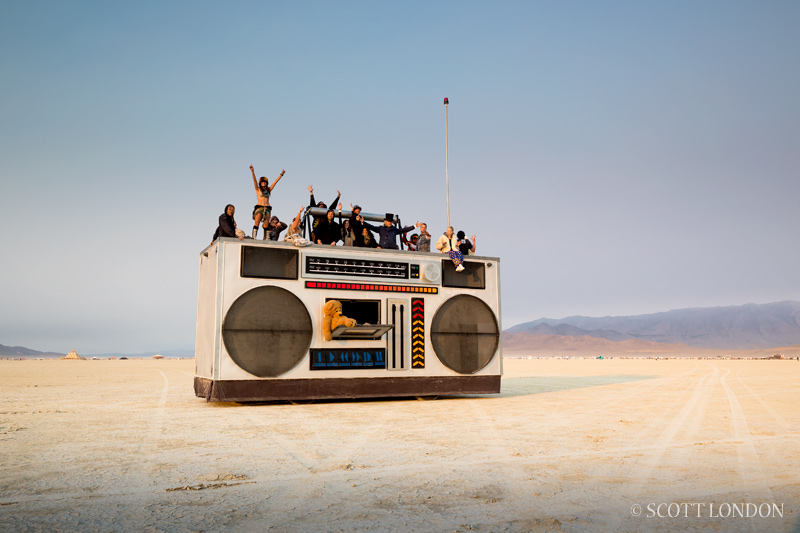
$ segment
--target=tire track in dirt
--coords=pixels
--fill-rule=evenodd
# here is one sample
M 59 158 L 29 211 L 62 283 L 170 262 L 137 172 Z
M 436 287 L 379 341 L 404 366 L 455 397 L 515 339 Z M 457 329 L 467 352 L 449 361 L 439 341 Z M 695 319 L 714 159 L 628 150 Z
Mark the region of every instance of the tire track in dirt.
M 160 435 L 163 433 L 166 410 L 167 397 L 170 387 L 169 380 L 166 374 L 160 369 L 154 368 L 162 377 L 163 383 L 157 402 L 148 421 L 147 429 L 140 443 L 140 452 L 143 448 L 153 450 L 153 451 L 159 447 Z
M 736 375 L 737 379 L 742 386 L 748 391 L 751 396 L 759 402 L 762 406 L 778 423 L 783 430 L 787 431 L 791 431 L 792 427 L 768 404 L 745 383 L 740 376 L 741 369 L 738 369 Z
M 559 430 L 565 427 L 572 426 L 578 421 L 595 418 L 598 414 L 606 412 L 619 406 L 624 406 L 630 403 L 634 398 L 650 394 L 654 387 L 665 387 L 674 382 L 683 382 L 687 376 L 694 374 L 696 370 L 692 369 L 673 376 L 668 376 L 632 383 L 627 383 L 624 391 L 619 392 L 615 391 L 613 398 L 607 399 L 600 403 L 594 404 L 588 407 L 583 406 L 580 414 L 570 416 L 567 420 L 557 419 L 547 420 L 547 428 L 554 430 Z M 682 396 L 675 400 L 680 402 Z M 548 394 L 548 392 L 543 392 L 539 394 Z M 599 387 L 608 385 L 596 385 Z M 557 393 L 562 391 L 552 391 Z
M 639 482 L 631 488 L 632 495 L 639 495 L 645 485 L 649 482 L 652 472 L 661 461 L 668 449 L 674 446 L 677 434 L 681 431 L 703 397 L 711 394 L 708 385 L 720 371 L 714 366 L 708 373 L 697 378 L 693 388 L 687 388 L 684 394 L 691 390 L 691 395 L 685 402 L 677 414 L 655 440 L 650 453 L 640 464 L 642 472 L 639 477 Z M 699 427 L 699 416 L 694 422 L 695 426 Z M 707 397 L 703 402 L 709 402 Z
M 736 446 L 740 474 L 743 485 L 743 491 L 748 501 L 774 501 L 773 495 L 766 481 L 760 457 L 755 447 L 754 442 L 747 423 L 747 417 L 742 409 L 737 396 L 726 380 L 731 372 L 729 368 L 721 378 L 720 381 L 727 397 L 731 413 L 731 424 L 734 436 L 739 442 Z

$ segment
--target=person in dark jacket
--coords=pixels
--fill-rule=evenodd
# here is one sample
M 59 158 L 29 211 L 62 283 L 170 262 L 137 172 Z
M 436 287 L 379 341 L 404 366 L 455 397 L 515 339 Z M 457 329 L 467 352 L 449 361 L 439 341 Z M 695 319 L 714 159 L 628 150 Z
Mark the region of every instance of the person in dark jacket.
M 309 207 L 327 208 L 328 206 L 323 202 L 317 202 L 315 199 L 313 189 L 313 185 L 309 185 L 307 188 L 310 194 L 310 198 Z M 325 216 L 315 216 L 310 231 L 312 237 L 312 241 L 316 243 L 315 229 L 319 223 L 325 219 Z M 341 194 L 337 189 L 337 196 L 333 202 L 330 205 L 332 210 L 336 206 L 339 201 Z
M 408 232 L 420 226 L 419 221 L 413 226 L 409 226 L 402 228 L 393 225 L 394 215 L 388 212 L 385 217 L 383 226 L 377 227 L 365 221 L 363 222 L 364 226 L 379 233 L 380 237 L 378 245 L 378 248 L 385 249 L 398 249 L 397 241 L 397 237 L 399 234 Z
M 358 205 L 354 206 L 350 204 L 351 213 L 350 220 L 350 226 L 353 232 L 356 237 L 356 245 L 359 246 L 358 242 L 362 234 L 363 224 L 363 219 L 361 215 L 362 208 Z
M 226 205 L 224 213 L 219 218 L 219 224 L 212 238 L 212 242 L 220 237 L 236 237 L 236 224 L 233 216 L 235 212 L 235 207 L 231 204 Z M 237 237 L 242 240 L 244 239 L 243 234 Z
M 335 246 L 337 242 L 341 239 L 342 234 L 340 225 L 333 219 L 335 215 L 333 209 L 328 209 L 326 216 L 317 226 L 314 231 L 317 244 L 328 245 Z

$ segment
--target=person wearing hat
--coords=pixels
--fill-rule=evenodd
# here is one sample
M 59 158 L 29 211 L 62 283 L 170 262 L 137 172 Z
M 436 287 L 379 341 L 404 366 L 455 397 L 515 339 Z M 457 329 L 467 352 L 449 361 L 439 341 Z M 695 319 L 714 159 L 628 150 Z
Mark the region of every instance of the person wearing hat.
M 362 208 L 358 205 L 353 206 L 352 202 L 350 205 L 351 214 L 350 219 L 350 227 L 356 237 L 356 245 L 361 247 L 361 243 L 360 243 L 363 232 L 363 218 L 361 215 Z
M 257 239 L 258 228 L 259 224 L 263 221 L 264 234 L 263 239 L 265 240 L 269 239 L 269 225 L 272 209 L 269 198 L 273 189 L 285 174 L 285 170 L 282 170 L 279 176 L 275 179 L 271 185 L 266 177 L 261 177 L 257 182 L 253 164 L 250 168 L 255 189 L 257 196 L 257 203 L 254 207 L 253 214 L 254 224 L 252 234 L 253 239 Z
M 397 240 L 398 235 L 412 230 L 421 225 L 417 221 L 415 225 L 401 228 L 393 225 L 394 215 L 390 213 L 386 213 L 383 225 L 379 227 L 373 225 L 365 221 L 363 222 L 364 226 L 373 231 L 378 232 L 380 236 L 378 248 L 387 249 L 398 249 Z

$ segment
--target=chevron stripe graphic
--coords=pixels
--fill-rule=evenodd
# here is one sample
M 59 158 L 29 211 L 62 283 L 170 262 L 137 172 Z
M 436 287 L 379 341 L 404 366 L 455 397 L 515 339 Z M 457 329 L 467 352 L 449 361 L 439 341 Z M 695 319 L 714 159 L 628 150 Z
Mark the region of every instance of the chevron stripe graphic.
M 412 298 L 411 302 L 412 314 L 412 368 L 424 368 L 425 336 L 424 311 L 424 299 L 420 298 Z

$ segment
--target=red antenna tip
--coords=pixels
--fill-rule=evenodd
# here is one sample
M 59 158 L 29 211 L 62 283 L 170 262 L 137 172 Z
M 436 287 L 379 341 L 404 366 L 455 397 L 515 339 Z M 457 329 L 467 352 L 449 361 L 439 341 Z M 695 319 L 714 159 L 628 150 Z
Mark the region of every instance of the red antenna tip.
M 449 100 L 446 96 L 444 99 L 444 105 L 448 105 L 449 104 Z

